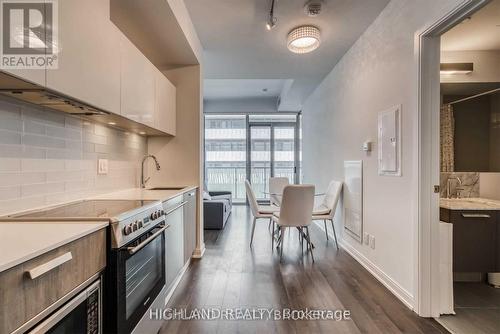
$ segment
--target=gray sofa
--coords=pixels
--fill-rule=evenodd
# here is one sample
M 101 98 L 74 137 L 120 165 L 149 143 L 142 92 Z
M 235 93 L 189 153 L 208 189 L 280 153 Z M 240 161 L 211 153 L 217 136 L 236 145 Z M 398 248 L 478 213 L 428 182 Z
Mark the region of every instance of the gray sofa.
M 232 209 L 232 193 L 228 191 L 212 191 L 208 192 L 211 198 L 209 199 L 204 199 L 204 229 L 223 229 L 227 221 Z

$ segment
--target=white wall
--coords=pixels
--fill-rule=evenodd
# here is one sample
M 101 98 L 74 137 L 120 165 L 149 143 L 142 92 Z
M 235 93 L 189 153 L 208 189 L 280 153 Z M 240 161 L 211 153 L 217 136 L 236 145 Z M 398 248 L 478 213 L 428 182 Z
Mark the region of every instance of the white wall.
M 414 219 L 417 209 L 414 199 L 417 191 L 417 143 L 416 139 L 417 105 L 416 86 L 417 82 L 416 61 L 414 50 L 415 33 L 435 22 L 461 2 L 460 0 L 393 0 L 358 40 L 307 100 L 303 109 L 303 148 L 304 182 L 315 183 L 320 190 L 325 188 L 331 178 L 343 179 L 343 161 L 362 159 L 364 163 L 364 230 L 376 237 L 376 246 L 374 250 L 360 243 L 343 233 L 343 243 L 363 264 L 372 270 L 387 286 L 410 306 L 414 305 L 416 256 L 415 252 Z M 376 143 L 372 153 L 366 156 L 361 149 L 363 141 L 370 140 L 377 141 L 377 113 L 398 104 L 402 104 L 402 177 L 388 177 L 378 176 Z M 341 232 L 341 208 L 337 213 L 337 229 Z

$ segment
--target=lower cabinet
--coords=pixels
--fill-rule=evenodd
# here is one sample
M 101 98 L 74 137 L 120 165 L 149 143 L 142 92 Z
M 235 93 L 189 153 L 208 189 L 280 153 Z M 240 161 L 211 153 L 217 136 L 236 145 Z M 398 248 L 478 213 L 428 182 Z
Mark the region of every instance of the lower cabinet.
M 179 196 L 163 203 L 164 210 L 166 213 L 166 224 L 171 225 L 165 232 L 165 241 L 166 243 L 165 248 L 166 254 L 165 258 L 166 268 L 166 284 L 167 288 L 170 288 L 175 279 L 183 267 L 184 263 L 184 249 L 183 208 L 183 196 Z
M 166 214 L 166 223 L 170 226 L 165 232 L 165 250 L 166 254 L 165 258 L 166 268 L 166 283 L 167 291 L 171 290 L 173 283 L 180 273 L 184 266 L 190 259 L 196 247 L 196 216 L 197 200 L 196 189 L 178 196 L 163 203 L 163 208 Z
M 184 202 L 186 202 L 184 209 L 184 263 L 190 260 L 196 247 L 196 214 L 197 202 L 196 189 L 191 191 L 184 194 Z
M 497 226 L 496 211 L 451 210 L 449 214 L 449 220 L 453 225 L 453 272 L 495 272 L 499 270 L 496 265 L 497 249 Z

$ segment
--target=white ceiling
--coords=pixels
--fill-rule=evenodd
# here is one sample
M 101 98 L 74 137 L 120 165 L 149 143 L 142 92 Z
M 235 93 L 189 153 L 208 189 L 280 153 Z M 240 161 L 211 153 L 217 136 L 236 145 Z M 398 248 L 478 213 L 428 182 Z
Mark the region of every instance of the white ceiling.
M 282 90 L 280 110 L 300 110 L 303 102 L 384 8 L 390 0 L 324 0 L 323 12 L 316 18 L 307 17 L 304 12 L 305 0 L 277 0 L 275 8 L 275 15 L 278 20 L 276 27 L 271 31 L 267 31 L 265 27 L 271 0 L 184 0 L 204 48 L 204 72 L 206 80 L 205 89 L 208 95 L 215 91 L 218 98 L 230 97 L 234 98 L 238 93 L 237 87 L 241 88 L 241 94 L 247 96 L 253 88 L 257 98 L 261 93 L 261 88 L 284 79 L 290 84 Z M 292 28 L 304 24 L 313 24 L 321 30 L 322 44 L 317 50 L 309 54 L 299 55 L 291 53 L 286 46 L 286 36 Z M 263 87 L 257 87 L 261 82 Z M 219 79 L 232 79 L 227 81 Z
M 470 19 L 464 21 L 443 35 L 441 39 L 441 47 L 443 51 L 463 51 L 486 50 L 500 50 L 500 0 L 494 0 L 474 14 Z
M 207 100 L 226 99 L 245 98 L 245 99 L 255 97 L 275 97 L 279 96 L 290 80 L 278 79 L 248 79 L 244 80 L 236 79 L 206 79 L 204 82 L 204 98 Z

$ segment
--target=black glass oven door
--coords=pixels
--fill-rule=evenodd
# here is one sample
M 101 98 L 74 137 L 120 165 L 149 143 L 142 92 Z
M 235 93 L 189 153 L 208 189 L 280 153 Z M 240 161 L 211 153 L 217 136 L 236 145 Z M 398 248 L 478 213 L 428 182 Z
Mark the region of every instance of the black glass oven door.
M 117 290 L 117 325 L 119 333 L 128 333 L 132 331 L 135 326 L 146 312 L 165 284 L 165 237 L 163 232 L 165 229 L 164 224 L 160 224 L 144 235 L 133 241 L 117 251 Z

